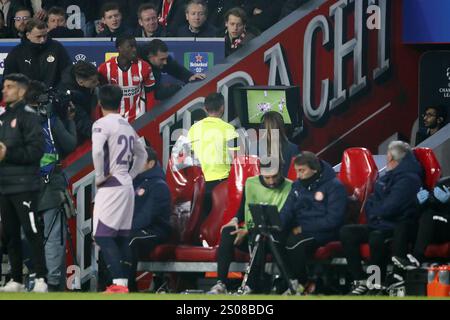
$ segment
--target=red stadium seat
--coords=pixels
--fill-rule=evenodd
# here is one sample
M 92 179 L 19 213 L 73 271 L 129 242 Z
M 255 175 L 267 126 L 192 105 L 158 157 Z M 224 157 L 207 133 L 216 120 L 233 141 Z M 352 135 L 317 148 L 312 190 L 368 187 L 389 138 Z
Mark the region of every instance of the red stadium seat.
M 363 209 L 364 204 L 369 194 L 373 191 L 373 187 L 378 175 L 378 169 L 371 153 L 367 148 L 350 148 L 344 151 L 340 171 L 338 175 L 339 180 L 343 183 L 352 202 L 356 202 L 356 207 L 357 221 L 362 224 L 366 224 L 366 218 Z
M 173 170 L 171 161 L 169 161 L 166 173 L 166 178 L 172 198 L 172 203 L 174 207 L 174 211 L 176 206 L 186 202 L 190 202 L 190 211 L 186 218 L 180 217 L 173 211 L 172 222 L 179 237 L 179 242 L 182 244 L 193 244 L 194 241 L 198 240 L 198 232 L 200 225 L 200 221 L 202 213 L 202 208 L 205 189 L 205 180 L 201 168 L 197 166 L 190 167 L 176 171 Z
M 294 165 L 294 159 L 296 158 L 292 158 L 291 161 L 289 169 L 287 178 L 293 181 L 297 180 L 297 176 Z
M 238 156 L 234 158 L 231 167 L 230 174 L 228 178 L 228 205 L 223 215 L 222 225 L 228 223 L 230 219 L 234 216 L 239 208 L 243 194 L 245 183 L 248 177 L 259 175 L 259 160 L 257 156 Z
M 187 245 L 177 246 L 175 253 L 176 261 L 193 262 L 215 262 L 217 259 L 217 246 L 220 240 L 220 229 L 222 225 L 223 216 L 228 198 L 228 182 L 222 182 L 213 189 L 212 196 L 212 202 L 213 204 L 212 209 L 208 216 L 202 224 L 200 228 L 200 240 L 205 241 L 208 247 Z
M 344 151 L 342 159 L 340 171 L 338 175 L 339 180 L 344 184 L 350 199 L 350 204 L 348 208 L 348 215 L 346 220 L 353 223 L 358 222 L 362 224 L 365 223 L 365 216 L 363 211 L 363 207 L 368 195 L 372 192 L 374 184 L 378 176 L 378 170 L 372 155 L 368 149 L 364 148 L 349 148 Z M 326 260 L 342 253 L 342 244 L 338 241 L 334 241 L 317 249 L 315 255 L 315 259 L 320 260 Z M 360 247 L 363 252 L 364 250 L 365 244 Z
M 428 148 L 415 148 L 414 153 L 416 157 L 421 164 L 424 170 L 424 185 L 429 191 L 433 190 L 441 176 L 441 168 L 439 162 L 436 157 L 432 149 Z M 426 250 L 425 255 L 428 258 L 450 258 L 450 242 L 446 243 L 429 245 Z
M 429 191 L 433 190 L 436 184 L 441 176 L 441 167 L 432 149 L 428 148 L 424 148 L 415 148 L 414 151 L 415 156 L 422 166 L 424 170 L 424 185 Z
M 174 229 L 169 244 L 158 245 L 149 255 L 149 261 L 173 261 L 176 257 L 175 252 L 178 244 L 187 245 L 198 243 L 198 233 L 202 211 L 202 207 L 205 187 L 205 182 L 203 174 L 200 167 L 196 166 L 190 167 L 176 171 L 173 171 L 171 159 L 169 161 L 166 173 L 166 178 L 172 199 L 172 206 L 173 210 L 171 218 L 172 225 Z M 180 217 L 175 210 L 176 206 L 190 201 L 190 207 L 185 217 Z

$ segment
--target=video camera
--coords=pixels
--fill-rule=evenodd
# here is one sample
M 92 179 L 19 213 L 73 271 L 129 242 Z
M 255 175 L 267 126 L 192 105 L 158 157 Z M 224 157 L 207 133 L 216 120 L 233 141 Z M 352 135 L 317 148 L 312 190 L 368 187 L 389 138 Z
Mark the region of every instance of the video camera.
M 51 88 L 46 90 L 43 94 L 39 95 L 37 100 L 38 104 L 38 111 L 41 115 L 49 117 L 55 114 L 62 118 L 66 118 L 69 111 L 73 108 L 71 103 L 70 103 L 73 99 L 73 95 L 70 90 L 64 91 L 59 91 L 55 88 Z

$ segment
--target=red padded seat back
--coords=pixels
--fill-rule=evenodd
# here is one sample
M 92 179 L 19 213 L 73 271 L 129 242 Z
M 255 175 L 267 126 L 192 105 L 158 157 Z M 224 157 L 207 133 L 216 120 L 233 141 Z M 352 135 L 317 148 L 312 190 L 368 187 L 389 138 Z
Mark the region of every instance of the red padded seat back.
M 373 190 L 374 184 L 378 176 L 378 169 L 371 153 L 367 148 L 347 148 L 343 153 L 340 171 L 338 175 L 339 180 L 343 183 L 349 196 L 356 204 L 354 210 L 356 210 L 357 217 L 357 221 L 362 224 L 366 223 L 366 218 L 362 211 L 363 211 L 363 206 L 368 196 Z
M 171 220 L 174 231 L 178 241 L 182 244 L 192 244 L 198 240 L 198 234 L 200 226 L 202 213 L 202 207 L 205 189 L 205 180 L 201 168 L 197 166 L 188 167 L 180 170 L 173 170 L 171 159 L 169 161 L 166 173 L 166 178 L 172 198 L 172 213 Z
M 289 169 L 287 178 L 291 180 L 292 181 L 296 181 L 297 179 L 297 175 L 295 170 L 294 163 L 295 158 L 294 156 L 291 160 L 290 166 Z
M 421 164 L 424 170 L 424 187 L 429 190 L 433 190 L 436 184 L 441 176 L 441 167 L 432 149 L 420 147 L 413 149 L 416 158 Z
M 228 205 L 223 215 L 222 225 L 223 224 L 227 223 L 236 213 L 239 208 L 243 194 L 245 183 L 248 178 L 259 174 L 259 160 L 257 156 L 238 156 L 233 159 L 231 166 L 230 174 L 228 178 Z

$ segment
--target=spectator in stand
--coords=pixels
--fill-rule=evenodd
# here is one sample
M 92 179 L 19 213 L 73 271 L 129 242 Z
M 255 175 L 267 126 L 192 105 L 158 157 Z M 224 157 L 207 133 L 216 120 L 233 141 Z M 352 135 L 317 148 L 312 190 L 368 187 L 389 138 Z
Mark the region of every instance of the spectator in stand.
M 155 98 L 158 100 L 163 100 L 172 96 L 181 89 L 181 86 L 177 84 L 161 84 L 161 75 L 163 72 L 168 74 L 185 83 L 201 80 L 206 78 L 206 75 L 201 73 L 197 74 L 194 74 L 179 64 L 169 54 L 167 45 L 161 39 L 153 39 L 148 45 L 143 48 L 141 55 L 145 60 L 151 64 L 152 69 L 156 84 L 155 93 Z
M 176 34 L 177 37 L 191 37 L 195 38 L 200 37 L 217 37 L 217 29 L 213 26 L 207 23 L 207 7 L 206 3 L 202 0 L 190 0 L 187 5 L 185 11 L 187 23 L 178 28 Z
M 119 53 L 118 57 L 114 57 L 99 66 L 99 72 L 102 78 L 102 82 L 117 85 L 123 90 L 123 97 L 120 108 L 120 114 L 131 122 L 151 109 L 155 103 L 154 97 L 155 81 L 151 66 L 145 61 L 138 58 L 137 51 L 137 43 L 134 37 L 130 35 L 121 35 L 116 40 L 116 47 Z
M 154 5 L 150 3 L 146 3 L 141 5 L 138 10 L 138 20 L 139 26 L 136 30 L 135 35 L 137 37 L 149 38 L 160 37 L 166 37 L 166 32 L 165 27 L 158 23 L 158 14 L 157 9 Z
M 60 81 L 62 72 L 71 62 L 69 57 L 65 49 L 58 41 L 47 38 L 48 31 L 46 23 L 37 19 L 30 19 L 26 25 L 24 40 L 14 48 L 7 57 L 5 61 L 5 67 L 4 76 L 13 73 L 21 73 L 27 76 L 33 80 L 38 80 L 44 82 L 49 87 L 56 87 Z
M 48 12 L 48 23 L 47 21 L 49 31 L 48 35 L 52 38 L 79 38 L 84 37 L 83 31 L 79 29 L 68 29 L 67 27 L 66 14 L 63 8 L 59 7 L 51 7 Z
M 13 19 L 15 15 L 16 12 L 21 8 L 26 8 L 30 10 L 30 14 L 31 16 L 31 8 L 25 4 L 23 0 L 4 0 L 0 1 L 0 10 L 2 10 L 4 17 L 4 22 L 6 26 L 9 30 L 11 30 L 14 24 L 14 20 Z
M 167 34 L 171 36 L 175 35 L 179 26 L 181 26 L 185 21 L 185 10 L 186 0 L 159 0 L 158 3 L 159 12 L 158 13 L 158 20 L 159 24 L 166 28 Z
M 13 24 L 11 27 L 10 38 L 23 38 L 25 35 L 26 23 L 30 20 L 32 15 L 30 10 L 25 7 L 19 7 L 15 13 L 13 19 Z
M 108 2 L 103 5 L 101 9 L 101 15 L 102 19 L 101 19 L 103 31 L 98 32 L 97 37 L 107 37 L 111 38 L 116 37 L 127 34 L 128 35 L 132 34 L 132 30 L 122 22 L 122 14 L 120 8 L 118 4 L 114 2 Z
M 125 25 L 133 30 L 135 30 L 138 26 L 138 17 L 137 13 L 139 7 L 145 3 L 150 4 L 157 6 L 157 0 L 112 0 L 119 5 L 120 11 L 122 14 L 122 20 Z M 100 7 L 106 3 L 113 1 L 111 0 L 99 0 L 95 1 L 98 2 Z
M 430 106 L 425 109 L 425 112 L 422 117 L 423 118 L 424 128 L 423 130 L 419 130 L 416 135 L 416 145 L 420 144 L 420 143 L 428 138 L 434 134 L 447 124 L 446 120 L 447 116 L 446 107 L 444 106 L 438 105 L 436 106 Z
M 93 115 L 98 102 L 97 97 L 96 90 L 99 84 L 99 74 L 96 67 L 91 63 L 84 61 L 80 61 L 75 64 L 68 67 L 63 71 L 62 80 L 59 88 L 62 90 L 70 90 L 72 95 L 72 101 L 75 107 L 75 115 L 74 119 L 76 127 L 78 144 L 82 144 L 86 140 L 91 138 L 92 128 L 94 116 Z
M 75 26 L 75 28 L 80 28 L 83 32 L 86 37 L 92 37 L 96 35 L 95 30 L 94 21 L 98 18 L 99 14 L 99 10 L 100 6 L 98 1 L 86 0 L 43 0 L 42 6 L 44 10 L 48 10 L 52 7 L 57 6 L 62 8 L 69 16 L 68 20 L 71 20 L 71 14 L 79 14 L 73 22 L 79 22 L 81 26 Z M 70 28 L 73 26 L 69 25 L 67 26 Z M 79 16 L 79 20 L 77 19 Z
M 247 27 L 247 17 L 245 11 L 239 7 L 235 7 L 226 12 L 225 17 L 225 25 L 226 29 L 225 34 L 225 57 L 233 53 L 243 46 L 257 35 L 253 32 L 249 31 Z

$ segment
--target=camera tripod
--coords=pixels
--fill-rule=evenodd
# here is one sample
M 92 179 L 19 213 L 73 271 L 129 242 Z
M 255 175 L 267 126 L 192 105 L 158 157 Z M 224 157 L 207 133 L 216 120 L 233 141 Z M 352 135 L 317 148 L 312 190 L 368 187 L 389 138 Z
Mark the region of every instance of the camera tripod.
M 244 294 L 246 285 L 251 271 L 254 266 L 256 255 L 257 257 L 258 250 L 263 250 L 264 242 L 267 241 L 269 250 L 273 258 L 281 273 L 281 275 L 284 280 L 288 285 L 288 287 L 292 295 L 296 295 L 296 289 L 295 289 L 291 279 L 289 277 L 288 273 L 281 256 L 277 249 L 275 245 L 275 240 L 273 236 L 272 231 L 278 231 L 279 227 L 271 227 L 259 225 L 253 230 L 256 232 L 256 236 L 254 238 L 253 248 L 250 252 L 250 260 L 245 272 L 242 283 L 237 292 L 237 294 Z M 263 258 L 265 259 L 265 255 Z
M 62 206 L 60 206 L 57 210 L 57 211 L 53 218 L 47 235 L 44 234 L 44 248 L 48 241 L 49 237 L 52 232 L 56 222 L 58 218 L 61 220 L 61 226 L 60 239 L 61 245 L 64 245 L 64 228 L 66 229 L 67 235 L 67 239 L 69 243 L 69 250 L 71 254 L 73 261 L 74 265 L 78 265 L 76 254 L 73 245 L 71 232 L 65 215 Z

